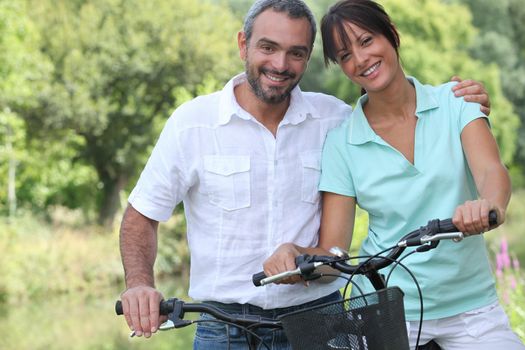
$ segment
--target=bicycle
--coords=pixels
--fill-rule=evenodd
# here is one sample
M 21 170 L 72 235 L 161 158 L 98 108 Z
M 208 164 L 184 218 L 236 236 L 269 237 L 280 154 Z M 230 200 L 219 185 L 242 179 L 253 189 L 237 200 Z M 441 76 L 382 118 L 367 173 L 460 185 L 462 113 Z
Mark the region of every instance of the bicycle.
M 281 315 L 278 319 L 270 319 L 257 316 L 241 316 L 230 314 L 206 303 L 187 303 L 174 297 L 160 303 L 160 313 L 168 316 L 168 321 L 158 329 L 165 330 L 184 327 L 201 321 L 184 319 L 185 313 L 208 313 L 217 319 L 213 322 L 222 322 L 239 328 L 259 341 L 259 345 L 254 344 L 252 349 L 270 348 L 253 330 L 258 328 L 283 329 L 293 349 L 301 349 L 396 350 L 409 350 L 408 336 L 406 331 L 403 301 L 403 292 L 397 287 L 387 287 L 387 279 L 378 271 L 395 263 L 411 272 L 398 260 L 407 247 L 417 247 L 412 253 L 423 252 L 436 248 L 441 240 L 451 239 L 458 243 L 465 237 L 453 224 L 451 219 L 433 219 L 428 224 L 407 234 L 395 245 L 353 266 L 347 262 L 353 258 L 339 248 L 330 249 L 333 256 L 316 256 L 302 255 L 296 258 L 297 269 L 268 277 L 262 272 L 254 274 L 252 279 L 255 286 L 262 286 L 290 276 L 299 275 L 307 281 L 324 276 L 316 271 L 320 266 L 329 266 L 344 274 L 350 275 L 349 280 L 356 274 L 365 275 L 375 288 L 375 292 L 339 301 L 322 304 Z M 440 347 L 434 341 L 418 347 L 419 334 L 416 345 L 418 350 L 436 350 Z M 491 211 L 489 215 L 490 226 L 494 226 L 497 222 L 496 212 Z M 117 301 L 115 307 L 117 315 L 123 314 L 121 302 Z M 380 255 L 390 251 L 386 256 Z

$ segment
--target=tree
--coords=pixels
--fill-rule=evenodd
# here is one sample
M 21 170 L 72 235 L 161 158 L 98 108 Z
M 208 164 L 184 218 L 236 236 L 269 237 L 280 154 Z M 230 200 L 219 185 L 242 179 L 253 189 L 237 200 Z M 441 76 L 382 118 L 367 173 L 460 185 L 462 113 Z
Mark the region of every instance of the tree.
M 137 176 L 165 120 L 176 106 L 194 95 L 214 89 L 226 80 L 239 68 L 235 46 L 235 34 L 240 25 L 230 12 L 214 5 L 176 0 L 29 0 L 32 17 L 39 27 L 43 37 L 40 49 L 54 65 L 52 88 L 39 94 L 37 107 L 25 114 L 31 133 L 39 137 L 52 131 L 56 135 L 70 129 L 83 140 L 76 144 L 76 158 L 94 167 L 99 181 L 99 222 L 109 226 L 120 206 L 120 193 Z
M 525 8 L 522 0 L 502 0 L 498 1 L 480 0 L 458 0 L 468 6 L 473 15 L 473 23 L 479 30 L 471 50 L 473 56 L 487 64 L 494 64 L 498 66 L 501 72 L 500 81 L 504 94 L 511 102 L 514 110 L 519 116 L 521 123 L 519 129 L 514 123 L 513 127 L 518 128 L 517 149 L 511 170 L 514 187 L 525 187 L 525 25 Z
M 16 111 L 32 104 L 35 89 L 42 89 L 50 71 L 50 65 L 35 48 L 38 42 L 38 33 L 25 13 L 25 3 L 0 0 L 0 137 L 2 141 L 0 145 L 0 185 L 8 191 L 0 191 L 0 203 L 5 204 L 9 216 L 13 216 L 17 208 L 17 189 L 21 187 L 17 179 L 20 164 L 24 165 L 23 161 L 30 157 L 26 144 L 26 125 Z M 7 196 L 2 194 L 7 192 Z

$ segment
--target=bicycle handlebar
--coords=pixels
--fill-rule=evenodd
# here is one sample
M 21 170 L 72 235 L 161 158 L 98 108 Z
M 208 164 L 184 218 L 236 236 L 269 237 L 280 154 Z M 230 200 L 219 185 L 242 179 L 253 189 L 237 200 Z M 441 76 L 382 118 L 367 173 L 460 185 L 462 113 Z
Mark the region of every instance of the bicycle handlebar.
M 464 237 L 463 233 L 458 231 L 457 227 L 452 223 L 452 219 L 446 219 L 442 220 L 436 219 L 430 221 L 425 225 L 405 235 L 389 253 L 386 257 L 376 258 L 364 263 L 356 265 L 351 265 L 345 262 L 347 259 L 336 256 L 315 256 L 302 255 L 296 258 L 297 269 L 267 277 L 264 271 L 257 273 L 252 276 L 252 281 L 255 286 L 262 286 L 294 275 L 309 276 L 318 266 L 325 265 L 329 265 L 334 268 L 343 273 L 352 274 L 361 274 L 365 275 L 373 271 L 377 271 L 392 264 L 403 252 L 408 246 L 419 246 L 418 251 L 422 252 L 436 247 L 440 240 L 447 239 L 451 239 L 457 241 L 461 241 Z M 493 210 L 489 212 L 489 224 L 491 227 L 497 224 L 497 212 Z
M 276 328 L 281 328 L 281 322 L 277 320 L 253 315 L 244 315 L 234 316 L 210 304 L 200 303 L 188 303 L 176 298 L 169 299 L 160 301 L 159 308 L 160 315 L 168 315 L 173 324 L 165 328 L 166 329 L 184 327 L 193 323 L 193 321 L 183 319 L 186 312 L 197 313 L 203 312 L 213 316 L 217 319 L 220 320 L 236 324 L 240 326 L 250 326 L 257 325 L 257 327 Z M 119 299 L 115 304 L 115 311 L 117 315 L 123 315 L 123 308 L 122 303 Z
M 175 307 L 175 302 L 179 299 L 171 299 L 167 300 L 161 300 L 159 306 L 159 311 L 160 315 L 167 315 L 173 311 Z M 122 315 L 124 314 L 123 310 L 122 301 L 118 300 L 115 305 L 115 313 L 118 315 Z

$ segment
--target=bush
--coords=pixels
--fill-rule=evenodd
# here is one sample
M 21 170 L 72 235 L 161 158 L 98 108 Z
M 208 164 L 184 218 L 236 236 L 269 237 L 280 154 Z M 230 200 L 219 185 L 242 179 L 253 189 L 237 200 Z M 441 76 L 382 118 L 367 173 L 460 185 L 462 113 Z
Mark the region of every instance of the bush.
M 116 234 L 104 234 L 96 227 L 72 230 L 71 228 L 48 224 L 33 217 L 20 217 L 13 220 L 0 219 L 0 248 L 2 252 L 0 256 L 0 301 L 11 302 L 26 300 L 31 298 L 79 292 L 88 295 L 97 295 L 118 283 L 122 278 L 122 271 L 118 251 L 118 238 Z

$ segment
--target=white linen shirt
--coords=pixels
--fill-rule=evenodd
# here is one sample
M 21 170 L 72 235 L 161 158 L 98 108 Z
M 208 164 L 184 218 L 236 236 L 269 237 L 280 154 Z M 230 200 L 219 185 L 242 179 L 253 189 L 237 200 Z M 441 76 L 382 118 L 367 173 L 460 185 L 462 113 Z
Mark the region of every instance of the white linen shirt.
M 318 190 L 321 151 L 327 132 L 351 114 L 351 107 L 334 97 L 318 93 L 303 92 L 297 87 L 292 91 L 290 105 L 277 130 L 276 137 L 252 116 L 240 107 L 235 98 L 234 87 L 245 80 L 245 74 L 240 74 L 228 82 L 222 91 L 196 98 L 180 106 L 168 120 L 129 200 L 133 207 L 148 218 L 165 222 L 172 214 L 174 207 L 183 200 L 187 222 L 187 237 L 191 255 L 190 285 L 189 296 L 195 300 L 216 301 L 226 303 L 249 303 L 267 309 L 298 305 L 322 297 L 336 290 L 342 284 L 338 281 L 329 284 L 311 283 L 308 288 L 301 284 L 254 287 L 251 275 L 262 270 L 263 263 L 281 243 L 290 242 L 303 246 L 317 245 L 320 220 L 320 198 Z

